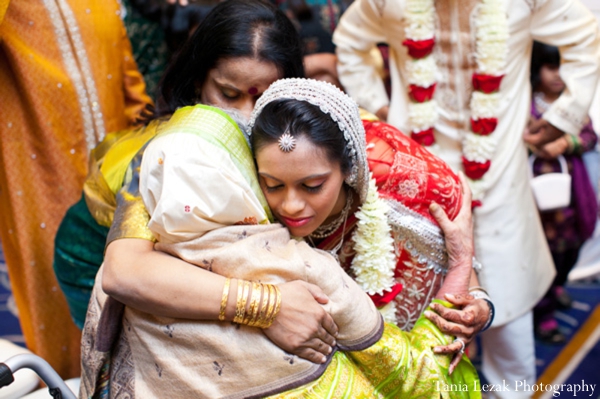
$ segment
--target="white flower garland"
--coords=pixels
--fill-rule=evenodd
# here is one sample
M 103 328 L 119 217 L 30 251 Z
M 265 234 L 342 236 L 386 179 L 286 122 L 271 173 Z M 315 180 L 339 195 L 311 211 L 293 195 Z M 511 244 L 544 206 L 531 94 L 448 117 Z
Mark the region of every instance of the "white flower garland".
M 435 101 L 427 101 L 420 103 L 411 103 L 408 112 L 408 118 L 410 123 L 414 130 L 418 131 L 427 130 L 430 126 L 431 120 L 437 119 L 437 109 Z
M 481 75 L 502 76 L 506 64 L 509 33 L 506 14 L 502 0 L 481 0 L 475 25 L 475 57 L 477 68 L 476 73 Z M 405 16 L 406 20 L 405 27 L 406 38 L 413 41 L 435 39 L 435 11 L 434 0 L 407 0 Z M 463 140 L 463 155 L 466 161 L 484 163 L 491 160 L 496 151 L 497 141 L 492 135 L 479 135 L 468 131 Z M 437 65 L 432 53 L 418 60 L 411 59 L 406 62 L 407 82 L 424 88 L 434 85 L 437 72 Z M 438 117 L 436 106 L 435 100 L 420 102 L 410 101 L 408 108 L 410 132 L 419 133 L 433 127 Z M 495 118 L 500 102 L 500 95 L 496 93 L 486 93 L 474 90 L 470 101 L 471 117 L 475 119 L 486 118 Z M 487 183 L 482 183 L 483 178 L 475 180 L 468 179 L 473 193 L 473 200 L 481 201 L 487 188 Z M 435 152 L 435 144 L 428 148 Z
M 435 39 L 435 11 L 434 0 L 407 0 L 405 12 L 405 33 L 407 38 L 416 41 Z M 420 59 L 412 59 L 406 62 L 406 78 L 408 83 L 423 87 L 428 87 L 437 82 L 436 77 L 438 70 L 435 58 L 431 54 Z M 437 120 L 438 116 L 436 101 L 434 99 L 420 103 L 416 102 L 409 102 L 408 107 L 409 123 L 411 127 L 411 131 L 419 132 L 432 128 Z
M 499 0 L 482 0 L 476 22 L 476 33 L 475 58 L 477 66 L 477 73 L 495 76 L 502 75 L 506 64 L 506 58 L 508 51 L 508 43 L 509 33 L 507 20 L 503 2 Z M 497 141 L 493 133 L 485 136 L 474 134 L 470 132 L 465 135 L 463 142 L 463 155 L 467 160 L 482 163 L 491 160 L 497 149 Z M 486 93 L 473 91 L 470 107 L 473 118 L 494 118 L 501 102 L 499 93 Z M 473 200 L 482 201 L 489 183 L 483 178 L 476 180 L 468 179 L 473 195 Z M 475 141 L 472 136 L 477 136 L 478 147 L 474 146 Z
M 356 214 L 357 220 L 357 227 L 353 235 L 354 249 L 356 253 L 351 264 L 351 268 L 356 277 L 356 281 L 362 289 L 370 295 L 377 294 L 381 295 L 390 291 L 395 284 L 394 273 L 396 261 L 394 250 L 394 241 L 391 234 L 391 229 L 387 220 L 388 205 L 379 197 L 375 180 L 370 176 L 367 199 Z M 380 310 L 386 322 L 396 323 L 394 302 L 392 301 Z

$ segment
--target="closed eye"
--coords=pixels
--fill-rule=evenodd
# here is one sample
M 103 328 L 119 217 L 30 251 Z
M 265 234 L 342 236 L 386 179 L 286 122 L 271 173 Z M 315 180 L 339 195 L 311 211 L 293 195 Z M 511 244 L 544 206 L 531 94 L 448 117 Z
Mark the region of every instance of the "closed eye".
M 270 193 L 276 191 L 284 186 L 282 185 L 271 186 L 265 185 L 266 190 Z
M 320 185 L 314 186 L 304 185 L 304 187 L 308 192 L 315 193 L 319 192 L 323 187 L 323 183 L 319 184 Z
M 222 94 L 226 99 L 233 100 L 238 98 L 240 94 L 230 90 L 222 90 Z

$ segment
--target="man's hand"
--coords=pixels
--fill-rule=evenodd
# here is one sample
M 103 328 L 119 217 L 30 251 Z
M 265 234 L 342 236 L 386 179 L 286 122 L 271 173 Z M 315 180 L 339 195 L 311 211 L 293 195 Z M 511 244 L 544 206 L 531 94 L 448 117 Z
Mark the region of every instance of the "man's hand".
M 376 116 L 383 122 L 387 122 L 388 115 L 389 111 L 389 106 L 385 106 L 381 108 L 376 112 Z

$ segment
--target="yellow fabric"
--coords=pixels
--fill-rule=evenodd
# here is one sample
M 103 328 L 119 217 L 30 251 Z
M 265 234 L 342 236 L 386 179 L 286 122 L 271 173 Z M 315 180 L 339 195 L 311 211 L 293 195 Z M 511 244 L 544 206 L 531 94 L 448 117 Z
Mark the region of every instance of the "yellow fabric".
M 128 192 L 128 185 L 136 168 L 140 164 L 144 146 L 156 135 L 162 121 L 157 119 L 146 126 L 109 135 L 91 152 L 90 167 L 90 172 L 84 184 L 84 190 L 86 203 L 91 214 L 100 225 L 110 227 L 113 221 L 117 204 L 116 193 L 121 192 Z M 125 202 L 131 203 L 136 200 L 141 200 L 135 189 Z M 147 236 L 147 232 L 141 232 L 140 236 Z
M 131 131 L 114 144 L 106 154 L 102 163 L 100 170 L 111 191 L 115 194 L 122 188 L 126 172 L 133 158 L 147 142 L 157 134 L 157 128 L 160 122 L 154 120 L 149 126 Z
M 2 24 L 9 2 L 9 0 L 0 0 L 0 25 Z
M 361 120 L 366 121 L 375 122 L 373 121 L 378 121 L 379 119 L 377 116 L 363 108 L 360 108 L 359 106 L 359 112 Z
M 481 393 L 476 390 L 479 385 L 475 369 L 465 356 L 453 374 L 449 377 L 447 372 L 450 361 L 449 356 L 433 354 L 431 347 L 452 342 L 452 337 L 441 334 L 423 315 L 411 333 L 404 332 L 392 324 L 386 324 L 382 338 L 375 344 L 366 350 L 354 352 L 336 353 L 330 365 L 322 376 L 313 382 L 296 389 L 268 397 L 272 399 L 324 399 L 377 398 L 417 398 L 470 399 L 481 398 Z
M 68 0 L 56 2 L 0 0 L 0 186 L 0 206 L 3 212 L 0 222 L 0 234 L 22 327 L 28 348 L 48 361 L 65 378 L 79 375 L 79 347 L 80 333 L 71 320 L 65 299 L 56 281 L 52 267 L 55 232 L 68 207 L 79 199 L 88 166 L 88 148 L 106 132 L 121 130 L 129 126 L 150 100 L 144 91 L 144 83 L 136 67 L 120 16 L 118 3 L 111 0 Z M 82 56 L 87 58 L 87 64 L 79 62 Z M 79 46 L 84 52 L 77 52 L 75 46 Z

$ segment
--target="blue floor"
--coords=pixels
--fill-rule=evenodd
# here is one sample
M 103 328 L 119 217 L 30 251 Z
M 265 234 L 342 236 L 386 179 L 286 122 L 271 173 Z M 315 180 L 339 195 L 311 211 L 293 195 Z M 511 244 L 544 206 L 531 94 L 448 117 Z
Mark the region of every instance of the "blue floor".
M 24 340 L 21 332 L 15 304 L 11 294 L 9 281 L 3 254 L 0 247 L 0 338 L 9 340 L 20 345 L 24 345 Z
M 557 312 L 557 316 L 560 330 L 571 340 L 578 330 L 586 321 L 590 315 L 600 304 L 600 282 L 596 281 L 590 281 L 588 282 L 582 282 L 570 283 L 567 290 L 574 301 L 574 306 L 570 309 Z M 596 340 L 595 344 L 564 383 L 569 384 L 581 383 L 583 380 L 587 384 L 596 384 L 597 389 L 594 397 L 600 398 L 600 340 Z M 568 344 L 558 345 L 548 345 L 540 342 L 536 342 L 536 356 L 538 363 L 538 376 L 542 373 L 550 363 L 560 352 Z

